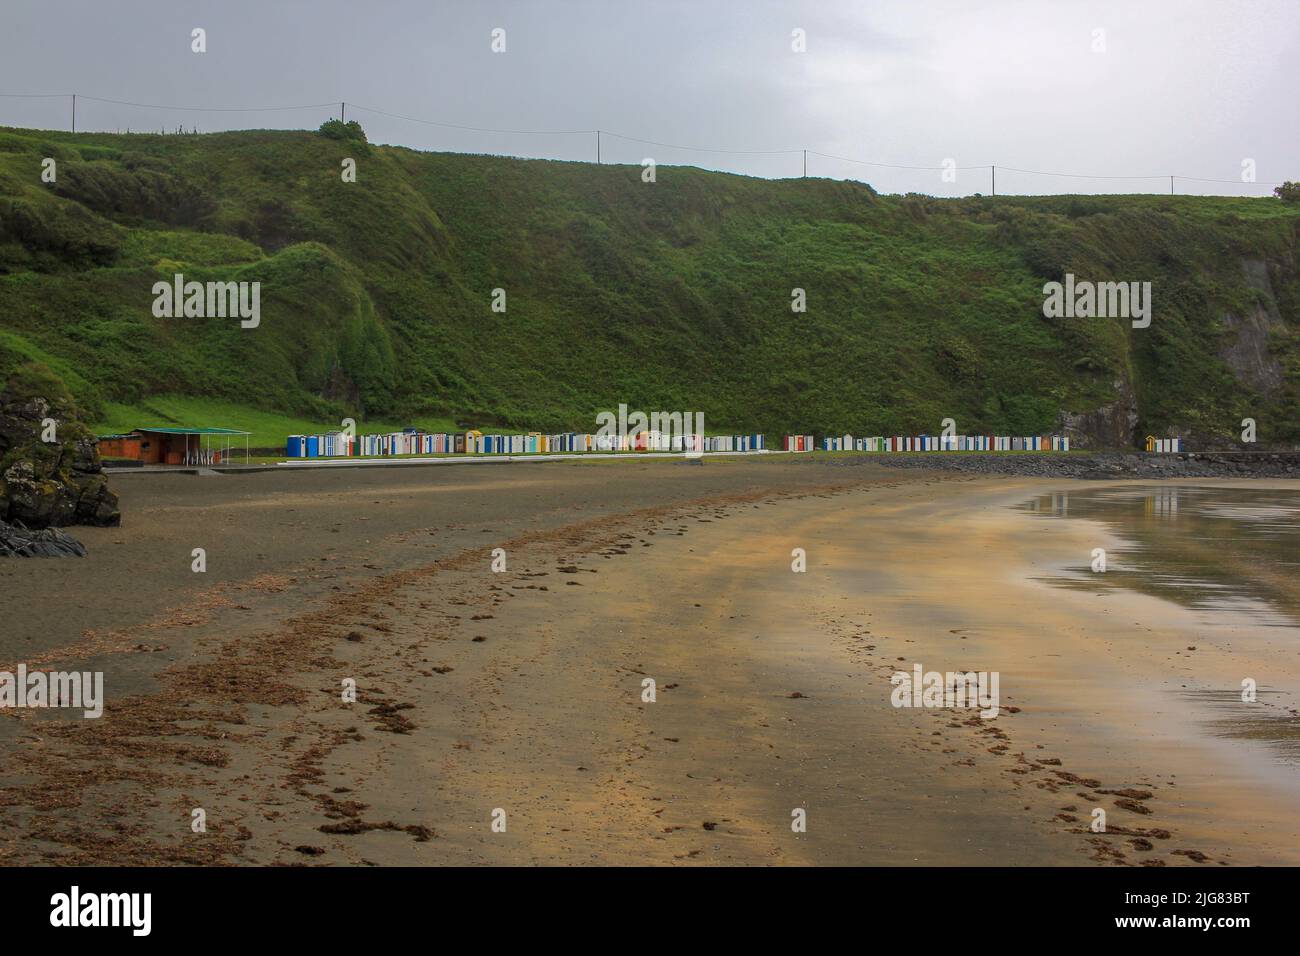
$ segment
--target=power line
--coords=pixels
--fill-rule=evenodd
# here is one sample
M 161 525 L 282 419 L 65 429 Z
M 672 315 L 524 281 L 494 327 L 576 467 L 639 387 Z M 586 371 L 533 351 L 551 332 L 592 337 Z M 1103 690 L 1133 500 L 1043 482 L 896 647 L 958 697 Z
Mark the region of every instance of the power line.
M 133 107 L 173 111 L 211 112 L 266 112 L 289 111 L 326 108 L 334 106 L 336 102 L 287 106 L 247 107 L 211 107 L 179 106 L 139 103 L 77 94 L 80 99 Z
M 1005 166 L 1001 168 L 1017 172 L 1034 175 L 1068 178 L 1114 180 L 1156 180 L 1172 179 L 1200 182 L 1254 186 L 1279 186 L 1282 182 L 1246 182 L 1237 180 L 1211 179 L 1173 174 L 1137 175 L 1114 175 L 1080 174 L 1029 170 Z
M 591 129 L 574 130 L 520 129 L 492 128 L 461 125 L 422 119 L 359 105 L 354 103 L 352 108 L 388 117 L 435 127 L 477 132 L 527 135 L 592 135 L 598 131 Z
M 1097 175 L 1039 171 L 1003 166 L 1003 169 L 1027 174 L 1051 176 L 1069 178 L 1112 179 L 1166 179 L 1169 174 L 1126 176 L 1128 175 Z
M 604 130 L 604 134 L 613 137 L 642 144 L 689 151 L 715 153 L 741 154 L 756 155 L 795 154 L 803 152 L 802 148 L 754 150 L 714 147 L 704 147 L 674 144 L 633 137 Z
M 583 129 L 521 129 L 473 126 L 425 119 L 352 103 L 353 109 L 394 119 L 437 128 L 480 133 L 512 135 L 593 135 L 597 137 L 597 153 L 599 158 L 601 136 L 608 136 L 630 142 L 690 152 L 737 155 L 804 155 L 804 176 L 807 176 L 807 154 L 835 161 L 877 168 L 916 171 L 976 170 L 987 169 L 995 176 L 997 167 L 991 164 L 958 166 L 913 165 L 870 161 L 801 148 L 754 149 L 678 144 L 636 137 L 607 130 Z M 137 108 L 170 111 L 227 113 L 282 112 L 334 108 L 340 101 L 299 105 L 236 107 L 220 106 L 184 106 L 144 103 L 71 93 L 0 93 L 0 98 L 50 99 L 72 97 L 74 112 L 76 99 Z M 1267 187 L 1283 185 L 1279 182 L 1241 182 L 1234 180 L 1163 174 L 1140 175 L 1086 174 L 1033 170 L 1002 165 L 1003 170 L 1029 175 L 1092 180 L 1145 180 L 1166 179 L 1219 184 Z
M 1284 184 L 1279 182 L 1274 182 L 1256 183 L 1258 182 L 1246 183 L 1235 180 L 1230 180 L 1212 179 L 1184 176 L 1176 176 L 1177 179 L 1200 182 L 1230 184 L 1249 185 L 1276 186 Z
M 810 154 L 834 160 L 862 165 L 885 168 L 930 171 L 940 171 L 948 169 L 967 170 L 991 168 L 987 164 L 974 166 L 928 166 L 893 164 L 882 163 L 867 161 L 825 153 L 814 150 L 808 150 Z

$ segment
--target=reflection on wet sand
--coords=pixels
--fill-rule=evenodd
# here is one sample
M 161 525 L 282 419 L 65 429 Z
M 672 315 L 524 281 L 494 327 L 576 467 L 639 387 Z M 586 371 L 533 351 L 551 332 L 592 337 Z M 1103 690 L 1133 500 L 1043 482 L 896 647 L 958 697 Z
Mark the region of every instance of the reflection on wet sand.
M 1202 613 L 1207 627 L 1241 623 L 1242 615 L 1257 625 L 1295 627 L 1300 620 L 1300 491 L 1188 486 L 1128 486 L 1041 495 L 1022 506 L 1032 514 L 1099 521 L 1126 544 L 1107 553 L 1105 573 L 1096 573 L 1090 565 L 1071 566 L 1042 579 L 1059 586 L 1089 590 L 1123 587 L 1175 602 Z
M 1233 629 L 1235 641 L 1258 646 L 1265 643 L 1258 628 L 1300 628 L 1300 491 L 1219 486 L 1127 486 L 1040 495 L 1021 506 L 1033 515 L 1098 521 L 1125 544 L 1107 551 L 1104 573 L 1092 565 L 1066 567 L 1035 579 L 1060 587 L 1100 593 L 1108 589 L 1127 589 L 1171 601 L 1196 612 L 1205 629 Z M 1207 730 L 1225 739 L 1262 741 L 1287 762 L 1300 760 L 1300 718 L 1251 678 L 1243 678 L 1241 689 L 1184 689 L 1181 695 L 1204 706 Z
M 1216 715 L 1209 720 L 1210 729 L 1218 736 L 1229 739 L 1264 741 L 1284 759 L 1293 762 L 1300 761 L 1300 723 L 1295 713 L 1277 705 L 1278 692 L 1266 690 L 1255 690 L 1255 700 L 1243 700 L 1243 692 L 1249 694 L 1246 688 L 1242 692 L 1198 689 L 1182 691 L 1185 697 L 1199 701 Z

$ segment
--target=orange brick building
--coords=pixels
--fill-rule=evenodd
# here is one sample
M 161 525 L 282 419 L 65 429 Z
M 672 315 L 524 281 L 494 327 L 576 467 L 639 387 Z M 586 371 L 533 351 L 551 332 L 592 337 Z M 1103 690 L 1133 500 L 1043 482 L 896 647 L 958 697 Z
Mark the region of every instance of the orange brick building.
M 231 429 L 207 427 L 159 427 L 138 428 L 127 434 L 98 436 L 100 457 L 136 460 L 148 464 L 181 465 L 215 465 L 229 462 L 233 439 L 243 436 L 246 462 L 248 432 Z

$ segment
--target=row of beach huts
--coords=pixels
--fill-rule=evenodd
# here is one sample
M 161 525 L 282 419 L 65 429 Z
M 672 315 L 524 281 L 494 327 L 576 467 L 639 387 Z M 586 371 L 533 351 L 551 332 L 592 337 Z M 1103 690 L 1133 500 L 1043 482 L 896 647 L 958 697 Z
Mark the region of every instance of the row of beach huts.
M 582 433 L 490 434 L 475 430 L 452 433 L 411 430 L 357 436 L 341 431 L 289 436 L 285 447 L 288 458 L 358 457 L 462 454 L 489 455 L 643 452 L 766 452 L 768 447 L 762 434 L 707 436 L 671 435 L 648 431 L 625 436 Z M 785 435 L 780 449 L 787 452 L 838 451 L 898 452 L 953 451 L 1070 451 L 1070 439 L 1065 436 L 880 436 L 857 438 L 850 435 L 826 436 L 819 441 L 812 435 Z
M 1148 436 L 1146 440 L 1146 451 L 1158 453 L 1180 453 L 1185 450 L 1184 446 L 1183 439 L 1179 437 L 1171 438 L 1157 438 L 1154 436 Z
M 764 452 L 768 450 L 763 434 L 744 434 L 715 436 L 677 435 L 648 431 L 625 436 L 569 432 L 563 433 L 490 434 L 475 430 L 453 433 L 432 433 L 409 429 L 399 432 L 355 436 L 341 431 L 287 437 L 286 456 L 295 458 L 468 454 L 493 455 L 635 452 Z M 1070 437 L 1061 435 L 1029 436 L 962 435 L 877 436 L 857 438 L 847 434 L 840 436 L 784 435 L 780 449 L 786 452 L 836 451 L 895 452 L 965 451 L 980 452 L 1070 452 Z M 1183 439 L 1147 437 L 1147 452 L 1178 453 L 1184 451 Z
M 1068 436 L 1049 436 L 933 435 L 855 438 L 850 435 L 823 437 L 819 449 L 829 451 L 909 452 L 940 451 L 1050 451 L 1067 452 L 1071 449 Z M 811 451 L 818 447 L 813 436 L 786 436 L 783 448 L 787 451 Z
M 342 432 L 289 436 L 286 445 L 286 457 L 296 458 L 409 455 L 498 454 L 513 455 L 566 453 L 659 451 L 664 452 L 759 452 L 767 450 L 762 434 L 710 436 L 674 435 L 646 432 L 625 436 L 579 433 L 486 434 L 476 430 L 459 433 L 428 433 L 414 430 L 355 436 Z

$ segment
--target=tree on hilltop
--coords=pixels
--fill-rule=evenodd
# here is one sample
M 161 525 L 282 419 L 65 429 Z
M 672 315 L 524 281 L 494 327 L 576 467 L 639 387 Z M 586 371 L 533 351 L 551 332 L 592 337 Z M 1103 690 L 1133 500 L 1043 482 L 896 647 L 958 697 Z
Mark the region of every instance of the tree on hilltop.
M 320 125 L 318 132 L 332 139 L 356 141 L 364 144 L 368 142 L 366 135 L 360 124 L 355 121 L 344 122 L 336 119 L 330 119 Z

